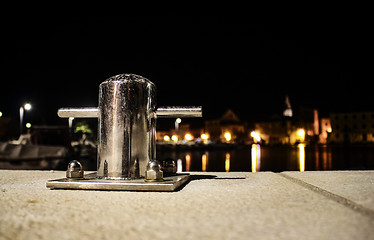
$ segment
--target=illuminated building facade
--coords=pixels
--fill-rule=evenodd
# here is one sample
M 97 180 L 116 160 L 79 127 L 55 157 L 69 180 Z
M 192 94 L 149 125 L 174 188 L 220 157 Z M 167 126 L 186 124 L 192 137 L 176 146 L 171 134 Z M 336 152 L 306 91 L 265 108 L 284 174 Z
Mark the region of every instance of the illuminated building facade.
M 374 142 L 374 111 L 368 112 L 359 112 L 337 113 L 331 113 L 330 116 L 331 122 L 331 126 L 332 130 L 330 135 L 328 141 L 332 143 L 359 143 Z
M 234 112 L 229 108 L 220 118 L 212 120 L 205 120 L 205 130 L 210 134 L 210 138 L 214 141 L 227 142 L 237 142 L 242 139 L 245 134 L 245 125 Z
M 290 144 L 292 145 L 305 142 L 310 143 L 310 142 L 317 143 L 326 143 L 327 141 L 328 133 L 331 132 L 331 126 L 329 118 L 319 119 L 318 109 L 300 108 L 294 115 L 274 116 L 270 119 L 265 121 L 256 122 L 254 126 L 255 130 L 254 131 L 258 133 L 265 144 Z
M 157 130 L 157 141 L 163 143 L 184 143 L 188 142 L 193 143 L 193 142 L 204 143 L 234 143 L 243 142 L 249 139 L 249 133 L 246 133 L 246 123 L 242 122 L 236 114 L 229 108 L 220 118 L 208 120 L 204 120 L 204 126 L 196 127 L 191 127 L 190 124 L 182 122 L 182 124 L 177 128 L 164 131 Z

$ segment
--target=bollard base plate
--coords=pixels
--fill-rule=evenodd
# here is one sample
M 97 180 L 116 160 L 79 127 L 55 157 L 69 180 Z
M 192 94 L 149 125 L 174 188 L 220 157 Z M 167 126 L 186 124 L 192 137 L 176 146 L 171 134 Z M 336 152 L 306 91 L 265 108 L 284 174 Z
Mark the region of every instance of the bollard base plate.
M 71 179 L 65 178 L 53 180 L 49 180 L 46 184 L 46 187 L 52 189 L 66 189 L 89 190 L 105 190 L 112 191 L 116 190 L 123 191 L 176 191 L 184 184 L 189 180 L 190 174 L 186 173 L 169 176 L 163 178 L 163 181 L 151 182 L 144 181 L 144 179 L 124 180 L 115 180 L 101 179 L 97 178 L 96 172 L 94 173 L 86 174 L 83 179 Z

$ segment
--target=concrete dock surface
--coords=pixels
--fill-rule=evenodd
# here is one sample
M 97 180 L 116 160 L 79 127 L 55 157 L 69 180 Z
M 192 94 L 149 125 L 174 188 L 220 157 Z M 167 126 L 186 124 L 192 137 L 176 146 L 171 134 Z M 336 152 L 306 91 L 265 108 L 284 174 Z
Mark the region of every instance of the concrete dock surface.
M 26 171 L 0 170 L 0 239 L 374 239 L 374 171 L 332 171 L 310 172 L 284 172 L 280 173 L 266 172 L 251 173 L 247 172 L 232 172 L 228 173 L 218 172 L 191 172 L 191 182 L 175 192 L 86 191 L 80 190 L 51 190 L 46 187 L 46 181 L 65 177 L 65 171 Z

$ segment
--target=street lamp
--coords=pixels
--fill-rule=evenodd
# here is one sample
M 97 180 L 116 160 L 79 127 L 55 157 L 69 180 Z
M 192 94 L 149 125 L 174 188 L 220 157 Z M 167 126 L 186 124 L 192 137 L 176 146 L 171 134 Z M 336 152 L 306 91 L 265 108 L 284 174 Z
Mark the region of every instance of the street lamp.
M 225 132 L 224 135 L 225 140 L 228 142 L 231 140 L 232 136 L 230 132 Z
M 303 129 L 299 129 L 297 132 L 297 134 L 298 138 L 299 136 L 300 142 L 304 142 L 305 138 L 305 130 Z
M 179 142 L 178 141 L 178 136 L 176 135 L 172 135 L 171 140 L 175 143 Z
M 260 134 L 256 131 L 252 131 L 250 135 L 252 135 L 250 136 L 254 138 L 253 139 L 255 143 L 259 143 L 261 140 Z
M 175 121 L 175 130 L 178 131 L 179 129 L 179 124 L 181 123 L 181 119 L 179 118 L 178 117 Z
M 179 125 L 181 122 L 181 118 L 177 118 L 175 121 L 175 132 L 179 139 Z M 177 141 L 172 140 L 175 142 Z
M 193 136 L 189 133 L 185 134 L 185 138 L 184 136 L 185 140 L 189 141 L 193 140 Z
M 25 103 L 24 105 L 20 107 L 19 111 L 20 115 L 20 135 L 22 134 L 23 130 L 23 123 L 24 113 L 25 109 L 27 111 L 31 110 L 32 107 L 30 103 Z
M 26 103 L 24 106 L 24 109 L 28 111 L 29 110 L 31 110 L 31 106 L 32 107 L 30 103 Z
M 207 142 L 209 138 L 209 135 L 206 133 L 202 133 L 201 135 L 201 139 L 202 139 L 204 143 L 208 143 Z

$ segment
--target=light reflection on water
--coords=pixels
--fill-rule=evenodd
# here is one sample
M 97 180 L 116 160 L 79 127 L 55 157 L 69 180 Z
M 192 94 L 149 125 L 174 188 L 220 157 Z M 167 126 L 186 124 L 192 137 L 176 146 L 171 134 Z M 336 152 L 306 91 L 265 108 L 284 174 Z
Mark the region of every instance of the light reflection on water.
M 185 167 L 185 171 L 192 171 L 190 170 L 191 160 L 191 155 L 190 153 L 186 153 L 185 158 L 186 162 Z
M 226 153 L 225 158 L 225 171 L 228 172 L 230 171 L 230 160 L 231 156 L 230 153 Z
M 207 164 L 207 154 L 205 153 L 203 154 L 202 155 L 202 172 L 206 172 Z
M 298 145 L 299 150 L 298 154 L 299 166 L 299 171 L 301 172 L 305 171 L 305 145 L 301 143 L 299 144 Z
M 251 153 L 251 171 L 254 172 L 258 172 L 260 170 L 261 158 L 261 149 L 260 144 L 252 144 Z
M 177 172 L 188 171 L 217 171 L 221 172 L 236 171 L 246 171 L 250 172 L 267 171 L 272 171 L 276 172 L 285 171 L 303 171 L 326 170 L 370 169 L 374 169 L 374 147 L 356 147 L 319 145 L 315 146 L 307 146 L 303 143 L 296 146 L 265 146 L 257 144 L 253 144 L 249 146 L 242 146 L 238 148 L 232 149 L 202 150 L 183 150 L 185 151 L 161 150 L 158 151 L 157 158 L 162 161 L 167 158 L 175 159 L 177 166 Z

